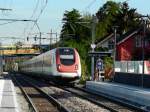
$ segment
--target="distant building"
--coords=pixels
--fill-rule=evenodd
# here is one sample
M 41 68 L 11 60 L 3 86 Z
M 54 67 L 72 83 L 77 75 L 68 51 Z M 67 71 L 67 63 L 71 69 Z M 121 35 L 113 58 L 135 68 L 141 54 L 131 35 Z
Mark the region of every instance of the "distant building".
M 39 49 L 37 48 L 36 50 L 33 45 L 24 45 L 20 47 L 12 46 L 1 46 L 1 49 L 3 53 L 3 55 L 8 55 L 21 54 L 30 54 L 39 53 Z
M 114 37 L 113 39 L 114 35 L 112 32 L 110 35 L 108 35 L 98 42 L 96 46 L 96 47 L 100 48 L 98 47 L 107 48 L 108 50 L 108 51 L 112 52 L 112 51 L 114 48 Z
M 144 54 L 145 60 L 146 60 L 150 59 L 150 32 L 149 28 L 147 28 L 145 33 L 144 35 L 143 28 L 136 28 L 138 29 L 134 29 L 130 31 L 129 31 L 123 35 L 121 36 L 117 36 L 116 41 L 116 60 L 120 61 L 123 60 L 129 61 L 130 60 L 142 60 L 142 54 L 144 50 Z M 107 49 L 113 53 L 114 47 L 114 36 L 115 35 L 111 34 L 109 36 L 100 41 L 97 45 L 97 47 L 109 48 Z M 145 34 L 145 38 L 144 36 Z
M 20 62 L 33 58 L 32 57 L 40 54 L 40 52 L 39 48 L 36 47 L 32 45 L 24 45 L 19 47 L 13 46 L 1 46 L 1 54 L 3 58 L 3 62 L 5 63 L 3 67 L 4 69 L 4 71 L 14 71 L 15 67 L 16 62 L 17 63 L 21 63 Z

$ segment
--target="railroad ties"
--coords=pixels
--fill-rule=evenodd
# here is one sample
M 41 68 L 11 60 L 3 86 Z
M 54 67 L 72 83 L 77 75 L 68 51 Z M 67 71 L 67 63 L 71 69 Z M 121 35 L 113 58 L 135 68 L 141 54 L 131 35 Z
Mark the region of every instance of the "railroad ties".
M 63 107 L 60 108 L 64 108 L 61 111 L 76 112 L 76 111 L 85 112 L 83 111 L 90 112 L 97 112 L 101 111 L 116 112 L 120 112 L 124 111 L 131 112 L 136 110 L 135 108 L 129 107 L 125 105 L 123 105 L 119 103 L 106 98 L 102 96 L 99 96 L 95 94 L 93 94 L 80 87 L 66 86 L 57 85 L 49 82 L 44 81 L 39 79 L 37 81 L 37 78 L 35 79 L 29 77 L 23 76 L 18 76 L 16 77 L 17 81 L 21 81 L 26 80 L 23 82 L 21 82 L 21 84 L 28 95 L 29 96 L 32 103 L 37 110 L 40 109 L 42 109 L 39 111 L 44 111 L 44 109 L 46 109 L 45 111 L 49 112 L 50 111 L 57 112 L 61 110 L 60 109 L 53 107 L 53 103 L 52 104 L 48 104 L 49 101 L 47 96 L 51 96 L 51 97 L 56 100 L 54 102 L 59 102 L 59 105 Z M 44 95 L 42 95 L 41 91 L 47 94 L 46 96 Z M 32 87 L 31 84 L 27 85 L 28 82 L 32 83 Z M 33 86 L 34 84 L 34 88 Z M 39 92 L 40 90 L 40 94 Z M 43 98 L 44 96 L 44 100 Z
M 60 104 L 59 102 L 54 99 L 54 98 L 50 96 L 46 93 L 39 88 L 41 87 L 36 86 L 32 83 L 29 81 L 24 79 L 23 77 L 15 75 L 15 77 L 13 77 L 13 78 L 17 84 L 21 89 L 24 94 L 25 97 L 30 105 L 30 110 L 36 112 L 69 112 L 66 108 L 61 105 Z

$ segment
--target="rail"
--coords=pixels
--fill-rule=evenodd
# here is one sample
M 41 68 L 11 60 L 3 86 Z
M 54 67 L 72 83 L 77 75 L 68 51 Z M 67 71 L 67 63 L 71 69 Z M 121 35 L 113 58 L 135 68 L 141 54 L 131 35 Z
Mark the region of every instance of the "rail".
M 48 100 L 52 105 L 56 106 L 57 109 L 61 112 L 71 112 L 69 110 L 60 103 L 58 102 L 60 101 L 58 101 L 53 97 L 44 92 L 44 91 L 35 85 L 33 84 L 29 81 L 26 81 L 28 80 L 24 78 L 20 78 L 19 81 L 24 81 L 24 82 L 29 84 L 30 85 L 34 88 L 35 88 L 34 93 L 36 89 L 38 92 L 39 92 L 39 94 L 35 94 L 35 97 L 34 95 L 31 91 L 32 91 L 32 89 L 31 87 L 31 90 L 26 90 L 31 92 L 31 93 L 28 93 L 21 87 L 21 83 L 20 86 L 20 87 L 23 92 L 25 96 L 25 97 L 33 109 L 34 112 L 38 112 L 41 107 L 40 108 L 36 106 L 35 104 L 38 104 L 38 101 L 37 103 L 33 103 L 32 99 L 29 97 L 33 96 L 33 100 L 39 96 L 42 101 L 42 97 L 38 95 L 40 94 L 45 97 L 44 101 L 45 100 Z M 49 109 L 53 106 L 49 106 L 48 108 L 47 106 L 47 112 L 48 110 Z M 42 106 L 47 105 L 45 106 L 49 105 L 45 103 L 45 104 L 42 105 Z M 17 79 L 14 80 L 17 81 Z M 55 110 L 50 110 L 53 111 Z M 39 102 L 41 102 L 40 100 Z

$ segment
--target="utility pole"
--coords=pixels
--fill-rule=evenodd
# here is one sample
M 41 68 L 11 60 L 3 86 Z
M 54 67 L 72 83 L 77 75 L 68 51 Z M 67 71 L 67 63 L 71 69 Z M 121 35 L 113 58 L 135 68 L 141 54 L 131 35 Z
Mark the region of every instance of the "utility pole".
M 92 52 L 96 51 L 95 50 L 96 45 L 95 45 L 94 41 L 95 43 L 95 36 L 96 24 L 96 20 L 97 20 L 96 16 L 93 15 L 92 20 L 92 25 L 91 30 L 92 28 L 92 45 L 91 43 Z M 94 66 L 94 56 L 92 56 L 91 59 L 91 72 L 92 80 L 94 80 L 94 71 L 95 73 Z
M 144 25 L 143 23 L 144 27 L 143 25 L 143 37 L 142 41 L 143 39 L 142 44 L 142 54 L 143 66 L 142 72 L 144 75 L 144 62 L 145 54 L 144 56 L 145 43 L 146 30 L 147 22 L 145 18 L 143 21 Z
M 57 35 L 58 37 L 57 31 L 56 33 L 56 47 L 58 47 L 58 42 L 57 44 L 58 40 Z
M 0 64 L 1 69 L 0 67 L 1 71 L 0 69 L 1 74 L 0 72 L 1 75 L 3 71 L 4 58 L 3 54 L 3 50 L 1 46 L 2 43 L 0 43 L 0 62 L 1 66 Z M 2 8 L 0 8 L 0 11 L 12 11 L 12 9 Z
M 51 28 L 50 35 L 50 48 L 48 49 L 51 49 L 52 41 L 52 30 Z
M 55 33 L 53 33 L 52 28 L 50 32 L 51 33 L 46 33 L 50 35 L 50 40 L 49 51 L 51 49 L 52 41 L 54 38 L 53 39 L 53 34 L 56 35 L 56 40 L 57 38 L 57 32 Z
M 52 41 L 52 33 L 53 35 L 52 30 L 51 28 L 50 33 L 46 33 L 50 35 L 50 39 L 49 37 L 50 41 L 49 46 L 49 51 L 51 49 Z
M 38 33 L 40 33 L 39 37 L 39 41 L 40 51 L 41 49 L 41 32 Z
M 114 34 L 114 52 L 113 56 L 114 54 L 113 58 L 114 62 L 113 60 L 113 75 L 115 75 L 115 67 L 116 55 L 116 38 L 117 30 L 118 26 L 113 26 Z
M 145 72 L 144 68 L 145 70 L 145 66 L 143 65 L 145 65 L 144 60 L 145 62 L 145 42 L 146 32 L 147 20 L 145 18 L 143 21 L 143 32 L 142 45 L 142 64 L 143 64 L 142 68 L 142 72 L 141 81 L 142 84 L 141 85 L 143 88 L 143 84 L 144 80 L 143 82 L 143 76 Z

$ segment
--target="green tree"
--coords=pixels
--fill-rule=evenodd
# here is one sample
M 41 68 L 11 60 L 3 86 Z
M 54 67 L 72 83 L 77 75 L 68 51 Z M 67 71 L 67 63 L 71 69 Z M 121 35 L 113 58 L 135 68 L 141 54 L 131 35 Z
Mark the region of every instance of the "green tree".
M 16 48 L 16 53 L 18 53 L 18 49 L 20 49 L 22 47 L 23 43 L 19 41 L 14 44 Z
M 133 8 L 129 8 L 129 6 L 127 2 L 123 2 L 120 6 L 120 8 L 119 12 L 116 17 L 116 20 L 113 22 L 115 23 L 119 26 L 119 30 L 120 34 L 123 34 L 132 29 L 136 28 L 139 24 L 140 22 L 138 18 L 136 18 L 140 15 L 135 11 L 137 10 Z
M 106 35 L 107 35 L 113 32 L 113 31 L 112 27 L 116 25 L 119 26 L 118 32 L 121 34 L 122 34 L 132 29 L 137 27 L 139 24 L 139 19 L 135 18 L 139 15 L 136 11 L 137 10 L 133 8 L 129 8 L 129 6 L 127 2 L 119 3 L 121 2 L 117 3 L 113 1 L 109 1 L 107 2 L 100 8 L 96 14 L 97 17 L 99 21 L 97 28 L 97 36 L 100 37 L 100 36 L 103 37 Z
M 84 14 L 83 16 L 75 9 L 71 10 L 73 11 L 65 11 L 64 16 L 64 18 L 62 19 L 64 23 L 61 31 L 61 35 L 60 46 L 64 46 L 76 48 L 78 51 L 79 52 L 82 66 L 82 80 L 88 79 L 86 78 L 88 77 L 87 75 L 89 71 L 88 67 L 86 63 L 89 63 L 88 51 L 89 51 L 91 40 L 91 24 L 92 16 L 88 13 Z M 70 35 L 73 34 L 75 35 Z
M 76 37 L 77 33 L 76 31 L 79 31 L 77 30 L 79 25 L 80 24 L 76 23 L 81 21 L 81 16 L 78 10 L 74 9 L 71 11 L 65 11 L 64 16 L 62 20 L 64 22 L 61 32 L 61 39 L 68 39 L 69 38 Z
M 88 53 L 91 49 L 90 47 L 91 41 L 91 26 L 92 18 L 91 14 L 87 13 L 83 15 L 80 14 L 78 10 L 74 9 L 70 11 L 65 11 L 63 19 L 62 19 L 64 24 L 63 25 L 61 32 L 61 37 L 59 45 L 62 46 L 72 47 L 77 49 L 80 55 L 82 67 L 82 80 L 86 80 L 88 76 L 87 74 L 90 74 L 90 56 L 89 58 Z M 125 32 L 138 26 L 139 24 L 139 20 L 134 18 L 139 14 L 136 11 L 136 9 L 130 8 L 126 2 L 120 3 L 121 2 L 117 3 L 112 1 L 107 1 L 98 11 L 96 14 L 97 18 L 98 18 L 98 22 L 96 25 L 96 41 L 97 41 L 110 34 L 111 33 L 113 33 L 113 29 L 111 28 L 115 25 L 118 25 L 119 27 L 119 33 L 121 34 Z M 107 57 L 104 62 L 105 62 L 106 67 L 111 67 L 112 65 L 112 59 Z M 97 49 L 95 50 L 99 50 L 101 49 Z
M 101 8 L 100 8 L 96 14 L 97 18 L 98 18 L 99 22 L 97 26 L 97 36 L 100 37 L 100 36 L 102 37 L 112 32 L 112 25 L 115 25 L 112 23 L 116 20 L 115 16 L 116 17 L 120 10 L 120 3 L 118 3 L 111 1 L 106 2 Z

